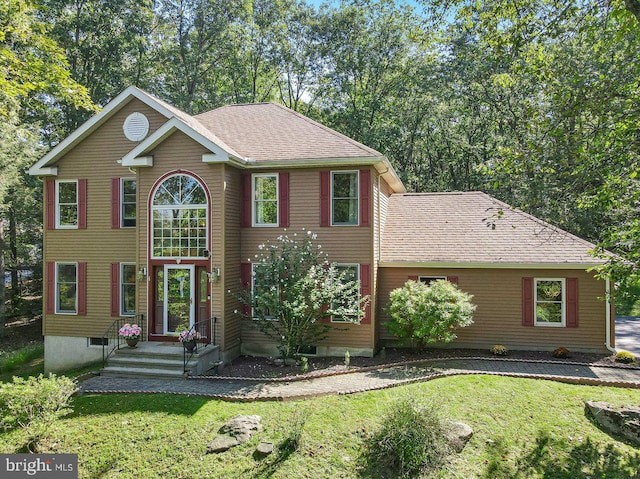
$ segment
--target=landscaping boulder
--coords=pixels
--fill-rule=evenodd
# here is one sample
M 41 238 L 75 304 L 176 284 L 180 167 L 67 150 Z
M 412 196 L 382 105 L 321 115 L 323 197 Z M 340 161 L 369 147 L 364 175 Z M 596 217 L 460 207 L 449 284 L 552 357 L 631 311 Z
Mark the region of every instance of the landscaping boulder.
M 600 425 L 600 427 L 609 433 L 623 438 L 629 441 L 635 445 L 640 447 L 640 407 L 616 407 L 608 403 L 591 401 L 585 402 L 585 411 L 589 415 Z
M 464 448 L 467 443 L 473 435 L 473 429 L 468 425 L 464 423 L 460 422 L 453 422 L 449 424 L 449 428 L 446 434 L 447 439 L 456 452 L 460 453 Z
M 262 457 L 266 456 L 272 453 L 274 449 L 274 444 L 271 442 L 265 441 L 261 441 L 258 445 L 256 449 L 256 454 Z
M 237 415 L 220 428 L 217 435 L 207 447 L 207 453 L 219 453 L 246 442 L 250 439 L 253 434 L 261 428 L 261 417 L 257 415 L 251 415 L 245 416 L 241 415 Z

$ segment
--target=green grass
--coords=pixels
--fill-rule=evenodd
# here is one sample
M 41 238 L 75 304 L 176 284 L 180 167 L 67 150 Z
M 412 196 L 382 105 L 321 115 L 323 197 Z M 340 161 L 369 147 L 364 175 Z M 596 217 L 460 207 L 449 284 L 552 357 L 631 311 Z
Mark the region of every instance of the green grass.
M 28 367 L 30 363 L 37 359 L 43 358 L 44 352 L 44 344 L 37 344 L 28 346 L 1 356 L 0 357 L 0 378 L 7 373 L 11 373 L 23 368 L 26 366 Z
M 333 396 L 305 401 L 279 402 L 229 403 L 190 396 L 152 395 L 86 395 L 73 398 L 74 412 L 56 424 L 50 439 L 44 443 L 46 450 L 79 454 L 80 478 L 189 478 L 204 477 L 227 478 L 349 478 L 367 477 L 361 462 L 365 438 L 380 426 L 380 419 L 394 400 L 405 395 L 421 400 L 430 398 L 439 404 L 447 417 L 470 424 L 476 433 L 465 450 L 434 475 L 441 478 L 549 478 L 568 479 L 591 477 L 601 479 L 635 477 L 640 465 L 640 451 L 605 434 L 585 417 L 583 400 L 598 400 L 623 405 L 640 404 L 640 390 L 570 385 L 547 381 L 483 376 L 460 376 L 382 391 L 345 396 Z M 206 455 L 206 447 L 221 425 L 236 414 L 260 414 L 263 419 L 263 429 L 246 444 L 222 454 Z M 299 450 L 282 447 L 300 417 L 306 418 Z M 13 453 L 20 442 L 19 430 L 0 433 L 0 452 Z M 253 458 L 255 447 L 261 439 L 275 442 L 276 452 L 264 459 Z

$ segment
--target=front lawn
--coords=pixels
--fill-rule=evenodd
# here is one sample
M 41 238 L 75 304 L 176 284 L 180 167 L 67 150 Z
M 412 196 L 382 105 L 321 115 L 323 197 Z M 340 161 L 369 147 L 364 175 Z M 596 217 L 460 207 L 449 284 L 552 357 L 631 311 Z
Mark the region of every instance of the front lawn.
M 476 433 L 463 452 L 436 476 L 443 478 L 592 478 L 596 479 L 634 477 L 640 467 L 640 450 L 609 437 L 584 416 L 583 401 L 592 399 L 611 402 L 618 405 L 640 405 L 640 391 L 635 390 L 569 385 L 547 381 L 483 376 L 460 376 L 376 392 L 281 403 L 272 402 L 232 403 L 187 396 L 125 394 L 119 395 L 87 395 L 73 398 L 74 413 L 57 423 L 50 439 L 43 444 L 46 450 L 79 454 L 80 478 L 149 478 L 348 478 L 365 477 L 361 462 L 364 438 L 379 426 L 381 417 L 394 400 L 404 395 L 437 403 L 448 417 L 468 423 Z M 206 455 L 206 446 L 221 425 L 236 414 L 257 414 L 263 417 L 263 429 L 246 444 L 222 454 Z M 306 418 L 301 447 L 296 453 L 282 448 L 264 459 L 254 458 L 253 453 L 259 440 L 269 440 L 278 445 Z M 0 453 L 14 452 L 19 442 L 19 431 L 0 433 Z

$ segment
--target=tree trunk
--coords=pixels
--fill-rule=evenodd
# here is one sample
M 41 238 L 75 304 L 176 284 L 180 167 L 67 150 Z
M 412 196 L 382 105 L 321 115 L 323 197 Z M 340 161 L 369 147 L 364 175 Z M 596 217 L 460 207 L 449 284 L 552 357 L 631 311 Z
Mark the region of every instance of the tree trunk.
M 0 339 L 6 335 L 5 321 L 6 323 L 6 293 L 5 274 L 4 251 L 4 220 L 0 219 L 0 273 L 2 277 L 2 283 L 0 287 Z
M 10 207 L 8 211 L 9 221 L 9 253 L 10 257 L 8 266 L 11 273 L 11 289 L 9 297 L 10 304 L 13 306 L 15 301 L 21 296 L 19 281 L 19 264 L 17 242 L 17 233 L 16 214 L 14 208 Z

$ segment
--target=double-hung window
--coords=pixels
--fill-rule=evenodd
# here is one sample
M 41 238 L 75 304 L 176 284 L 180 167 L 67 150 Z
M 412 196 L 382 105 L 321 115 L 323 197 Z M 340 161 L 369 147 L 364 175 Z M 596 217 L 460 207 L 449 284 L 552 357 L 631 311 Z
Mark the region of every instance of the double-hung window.
M 76 180 L 70 181 L 56 181 L 56 228 L 78 228 L 78 212 L 79 208 L 78 201 L 78 184 Z
M 427 285 L 428 286 L 435 281 L 440 280 L 447 280 L 447 277 L 443 276 L 419 276 L 418 279 L 421 282 Z
M 135 304 L 136 282 L 136 265 L 132 263 L 121 263 L 120 268 L 120 314 L 123 316 L 131 316 L 135 315 Z
M 136 179 L 132 178 L 123 178 L 121 185 L 121 227 L 136 227 Z
M 254 174 L 252 177 L 253 202 L 252 207 L 253 226 L 278 226 L 279 222 L 278 215 L 278 174 Z
M 78 304 L 77 285 L 78 281 L 77 274 L 77 263 L 56 263 L 55 274 L 55 314 L 77 314 L 78 310 Z
M 276 320 L 276 318 L 272 313 L 269 306 L 273 299 L 273 295 L 278 294 L 278 286 L 266 276 L 267 271 L 262 264 L 257 263 L 253 263 L 251 271 L 252 273 L 252 295 L 255 304 L 252 313 L 253 319 L 259 319 Z
M 535 322 L 535 326 L 551 326 L 564 327 L 566 320 L 565 316 L 566 306 L 565 279 L 559 279 L 537 278 L 534 280 Z
M 358 309 L 360 300 L 359 290 L 352 298 L 345 298 L 345 301 L 341 303 L 332 303 L 332 309 L 342 309 L 346 312 L 346 317 L 339 317 L 335 315 L 331 317 L 331 322 L 349 322 L 347 318 L 351 317 L 356 318 L 359 313 Z M 339 273 L 340 272 L 344 272 L 344 281 L 349 282 L 360 282 L 360 269 L 358 264 L 339 264 L 335 266 Z
M 359 225 L 359 178 L 358 171 L 335 171 L 331 173 L 331 224 L 335 226 L 348 225 Z

